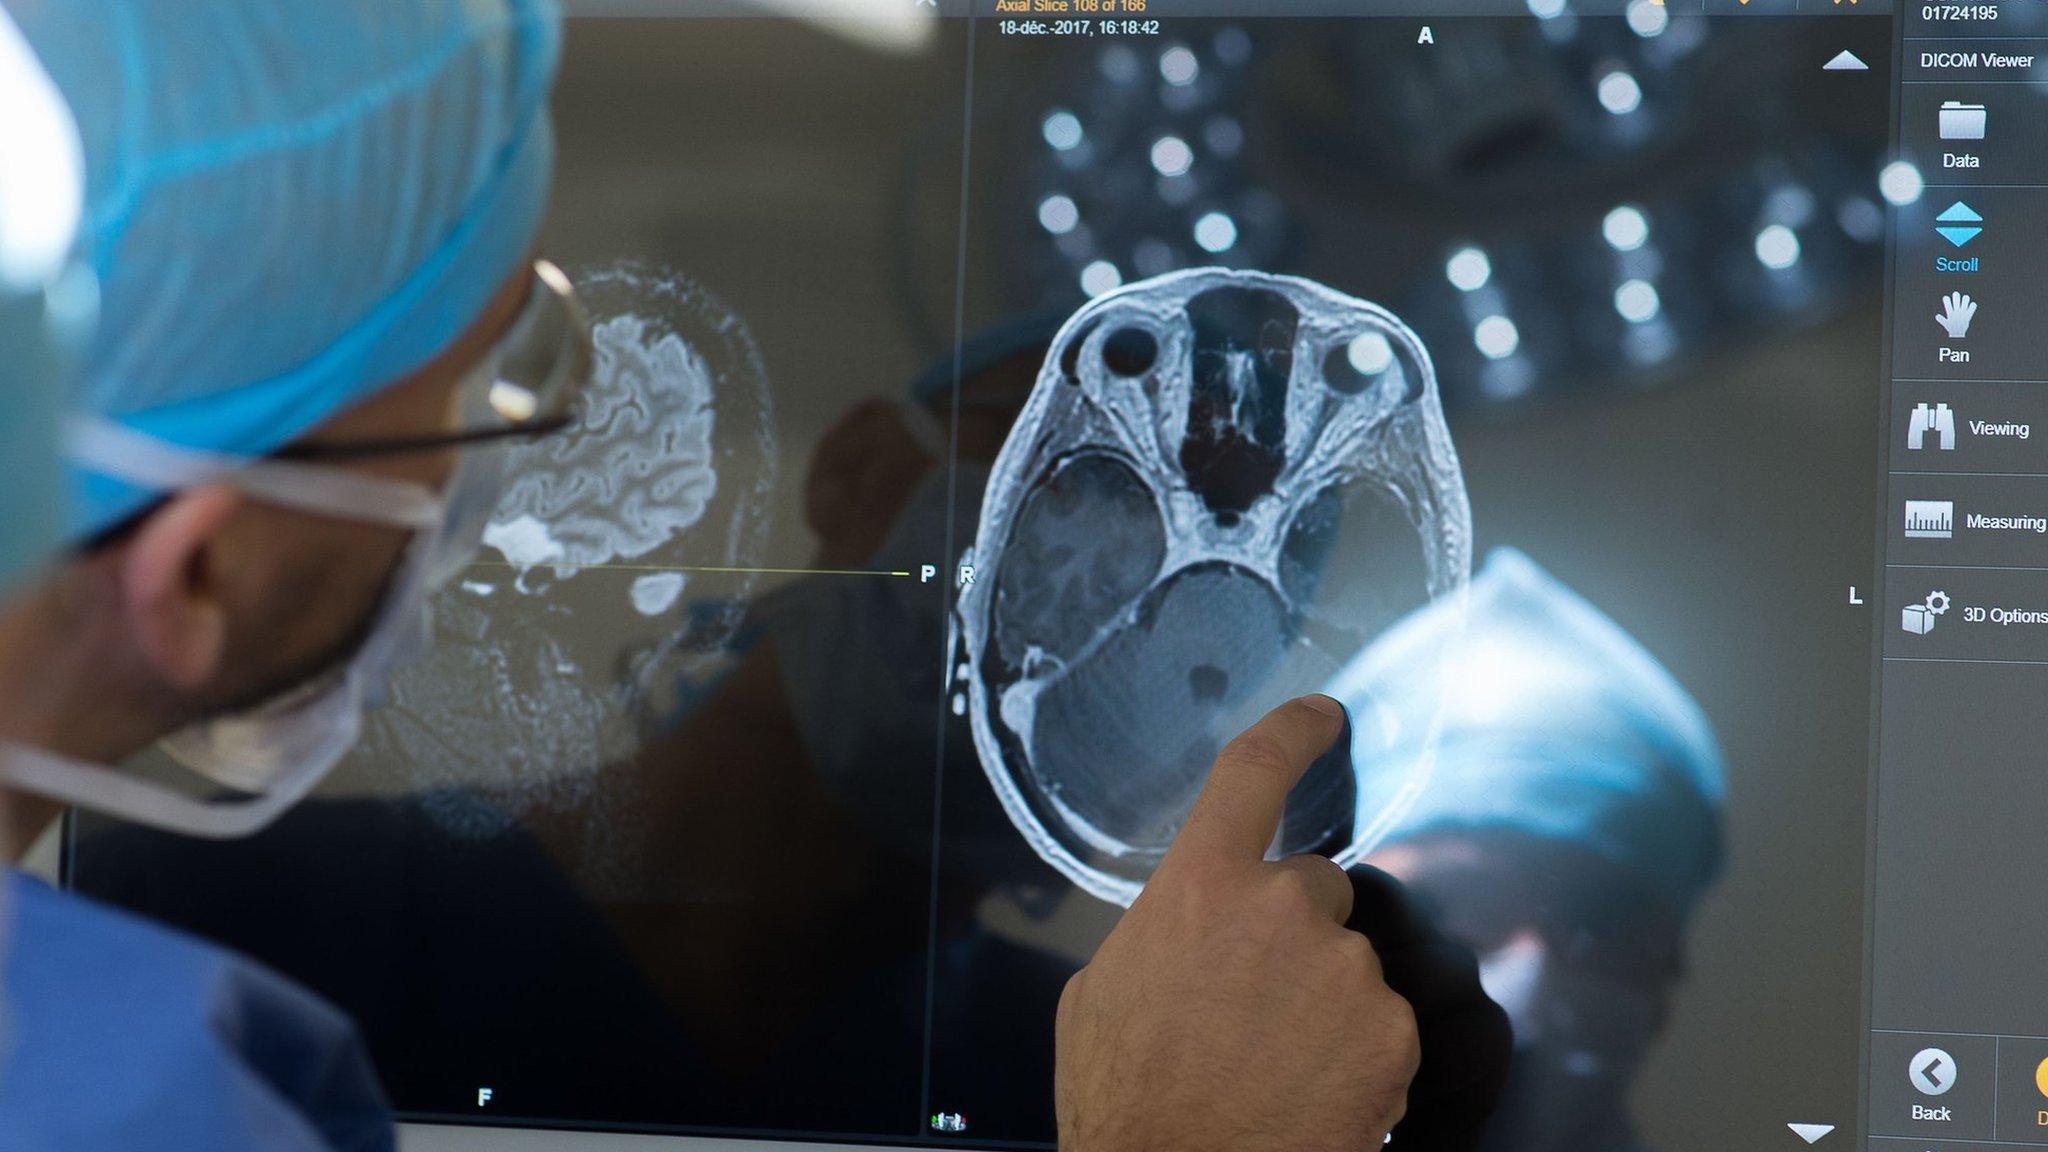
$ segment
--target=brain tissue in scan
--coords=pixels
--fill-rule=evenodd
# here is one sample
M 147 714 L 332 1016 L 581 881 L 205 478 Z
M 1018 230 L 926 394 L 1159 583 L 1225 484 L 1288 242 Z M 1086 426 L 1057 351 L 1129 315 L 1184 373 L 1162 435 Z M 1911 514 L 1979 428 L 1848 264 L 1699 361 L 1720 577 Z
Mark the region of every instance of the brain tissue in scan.
M 1427 353 L 1412 331 L 1384 309 L 1304 279 L 1205 268 L 1142 282 L 1092 301 L 1063 326 L 991 475 L 953 626 L 955 711 L 967 713 L 980 761 L 1010 818 L 1040 856 L 1088 893 L 1128 905 L 1176 835 L 1221 745 L 1272 705 L 1352 676 L 1376 639 L 1413 610 L 1461 593 L 1469 574 L 1470 512 Z M 1426 774 L 1427 763 L 1379 754 L 1417 747 L 1369 704 L 1346 698 L 1353 708 L 1353 756 L 1322 760 L 1291 794 L 1275 853 L 1321 851 L 1349 864 L 1397 813 L 1358 811 L 1360 771 Z

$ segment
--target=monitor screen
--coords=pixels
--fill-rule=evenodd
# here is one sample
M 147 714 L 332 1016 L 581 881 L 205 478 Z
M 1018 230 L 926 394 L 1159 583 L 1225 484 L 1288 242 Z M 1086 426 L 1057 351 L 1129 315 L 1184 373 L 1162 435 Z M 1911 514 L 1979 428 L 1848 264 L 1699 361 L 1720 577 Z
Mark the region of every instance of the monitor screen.
M 2028 440 L 2048 366 L 2036 312 L 2048 158 L 2037 56 L 2048 12 L 2031 0 L 592 0 L 573 4 L 554 107 L 559 171 L 541 249 L 571 273 L 592 316 L 598 370 L 574 428 L 506 451 L 505 486 L 476 561 L 436 597 L 430 637 L 317 796 L 248 842 L 199 843 L 81 819 L 66 866 L 75 887 L 241 949 L 321 992 L 356 1018 L 402 1118 L 576 1148 L 588 1132 L 851 1145 L 1050 1146 L 1053 1007 L 1171 840 L 1218 744 L 1286 696 L 1324 690 L 1351 708 L 1353 748 L 1294 792 L 1277 845 L 1393 872 L 1467 945 L 1516 1028 L 1514 1066 L 1487 1144 L 1497 1151 L 2022 1145 L 2048 1139 L 2048 1013 L 2032 993 L 2043 882 L 2029 692 L 2048 662 L 2046 467 Z

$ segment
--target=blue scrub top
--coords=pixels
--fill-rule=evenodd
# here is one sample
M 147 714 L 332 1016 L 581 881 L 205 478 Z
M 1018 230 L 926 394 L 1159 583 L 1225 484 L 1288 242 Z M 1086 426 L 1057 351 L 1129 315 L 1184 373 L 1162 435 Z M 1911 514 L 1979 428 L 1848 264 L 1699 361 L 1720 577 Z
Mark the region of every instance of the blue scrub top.
M 252 961 L 17 873 L 10 873 L 4 1015 L 0 1017 L 0 1149 L 23 1152 L 151 1149 L 155 1152 L 393 1152 L 397 1143 L 388 1105 L 352 1022 L 329 1004 Z

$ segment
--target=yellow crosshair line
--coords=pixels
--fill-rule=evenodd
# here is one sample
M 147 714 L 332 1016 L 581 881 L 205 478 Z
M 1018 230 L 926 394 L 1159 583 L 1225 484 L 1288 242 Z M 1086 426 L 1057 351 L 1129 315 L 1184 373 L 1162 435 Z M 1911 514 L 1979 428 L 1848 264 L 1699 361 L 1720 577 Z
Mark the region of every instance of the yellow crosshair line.
M 561 568 L 658 572 L 816 576 L 854 576 L 908 578 L 914 575 L 909 571 L 743 567 L 649 565 L 610 563 L 580 563 L 545 561 L 529 565 L 500 561 L 472 561 L 472 566 L 519 570 L 531 568 Z

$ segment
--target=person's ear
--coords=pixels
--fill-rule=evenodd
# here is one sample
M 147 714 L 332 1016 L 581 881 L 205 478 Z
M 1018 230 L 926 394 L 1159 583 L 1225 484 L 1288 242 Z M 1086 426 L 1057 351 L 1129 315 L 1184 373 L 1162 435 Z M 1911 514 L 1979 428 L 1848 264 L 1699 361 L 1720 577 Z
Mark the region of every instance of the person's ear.
M 167 684 L 191 692 L 207 684 L 219 671 L 228 639 L 229 607 L 213 564 L 221 530 L 241 505 L 242 497 L 232 486 L 215 484 L 178 492 L 145 519 L 129 542 L 119 568 L 124 611 L 137 648 Z

